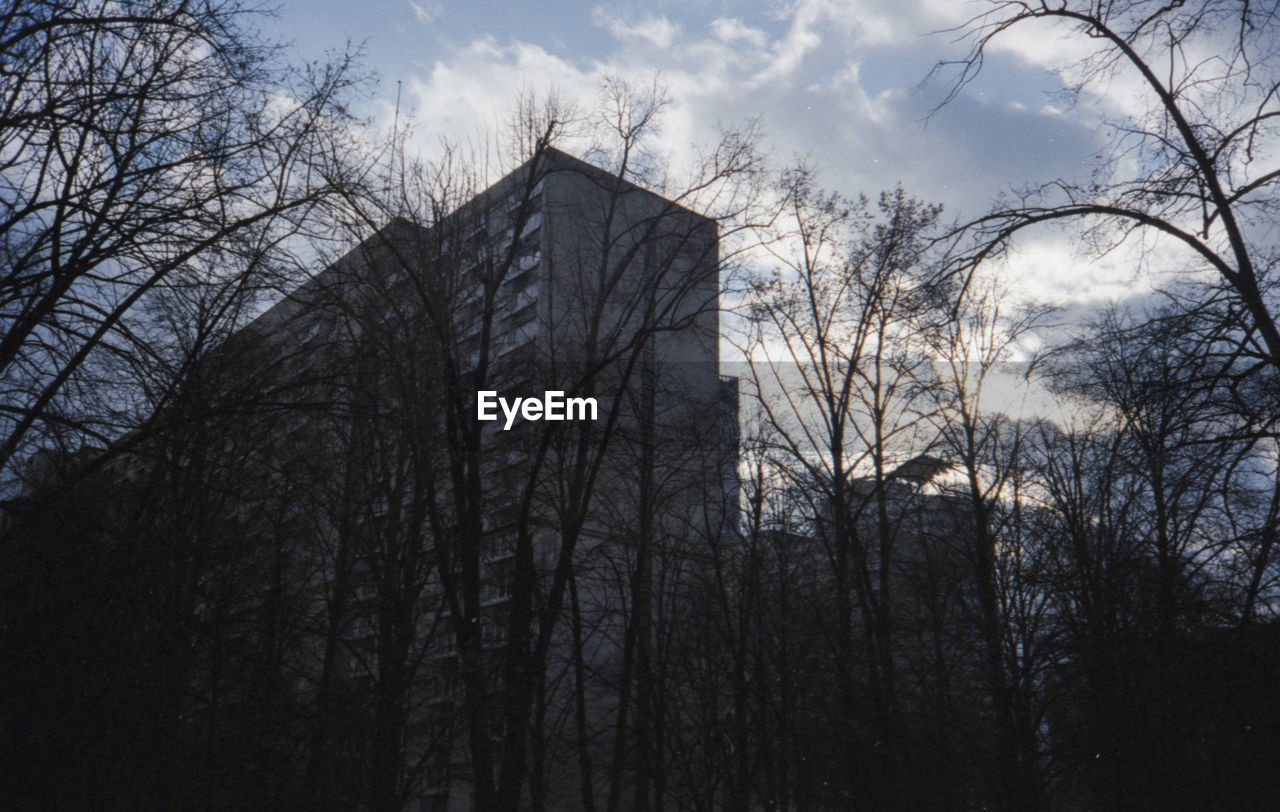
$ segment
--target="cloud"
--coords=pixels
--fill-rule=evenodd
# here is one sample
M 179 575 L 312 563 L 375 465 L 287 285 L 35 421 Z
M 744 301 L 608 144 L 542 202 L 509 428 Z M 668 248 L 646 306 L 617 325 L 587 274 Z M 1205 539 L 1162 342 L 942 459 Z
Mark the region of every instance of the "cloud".
M 743 21 L 737 18 L 715 18 L 711 24 L 711 31 L 714 38 L 720 42 L 732 45 L 741 43 L 756 48 L 763 48 L 767 40 L 767 34 L 762 30 L 747 26 Z
M 638 86 L 648 86 L 656 72 L 673 97 L 648 148 L 678 166 L 693 159 L 694 145 L 713 142 L 718 124 L 731 126 L 758 116 L 780 164 L 802 155 L 821 170 L 824 184 L 850 194 L 879 192 L 900 182 L 910 194 L 947 204 L 949 216 L 971 216 L 985 211 L 998 193 L 1012 185 L 1084 176 L 1100 146 L 1091 124 L 1055 108 L 1018 87 L 981 96 L 967 92 L 930 118 L 937 96 L 917 90 L 924 73 L 950 43 L 949 37 L 925 39 L 907 11 L 929 12 L 928 31 L 952 23 L 935 0 L 914 0 L 902 7 L 878 0 L 799 0 L 786 8 L 780 25 L 752 24 L 742 18 L 718 16 L 696 24 L 659 15 L 630 18 L 596 8 L 592 21 L 612 39 L 592 57 L 566 49 L 488 37 L 455 44 L 425 73 L 409 79 L 405 87 L 416 110 L 419 135 L 428 148 L 441 135 L 457 140 L 478 139 L 482 130 L 501 131 L 521 90 L 553 92 L 587 112 L 597 109 L 601 81 L 607 76 L 619 76 Z M 1112 264 L 1088 264 L 1060 234 L 1046 230 L 1019 240 L 1026 252 L 1008 272 L 1024 278 L 1028 292 L 1058 303 L 1112 299 L 1133 291 L 1133 273 L 1118 254 Z M 993 55 L 997 67 L 1022 64 L 1022 55 Z M 884 63 L 921 66 L 917 71 L 885 72 Z M 868 90 L 869 65 L 875 68 L 877 90 Z
M 517 97 L 526 90 L 557 93 L 569 100 L 588 98 L 595 93 L 596 83 L 593 71 L 583 72 L 568 61 L 536 45 L 520 42 L 501 44 L 492 37 L 484 37 L 454 50 L 447 60 L 438 60 L 426 75 L 412 75 L 405 83 L 409 104 L 413 108 L 418 145 L 429 155 L 437 148 L 440 137 L 455 142 L 481 143 L 490 133 L 499 131 L 511 117 Z
M 663 16 L 652 17 L 631 21 L 610 15 L 601 8 L 597 7 L 592 14 L 597 24 L 604 26 L 615 39 L 621 42 L 642 42 L 661 50 L 669 49 L 675 41 L 680 32 L 680 27 Z
M 442 9 L 439 3 L 432 0 L 423 0 L 420 3 L 415 0 L 409 0 L 409 4 L 414 12 L 416 18 L 419 23 L 424 25 L 431 24 L 439 18 L 442 12 Z
M 1022 64 L 1053 72 L 1066 87 L 1082 86 L 1077 105 L 1080 113 L 1099 120 L 1103 117 L 1144 121 L 1158 105 L 1157 96 L 1136 67 L 1117 55 L 1116 49 L 1103 39 L 1089 35 L 1081 25 L 1059 19 L 1025 19 L 992 38 L 987 54 L 1012 56 Z M 1155 69 L 1157 78 L 1167 83 L 1172 76 L 1185 109 L 1196 109 L 1213 121 L 1220 100 L 1218 80 L 1232 76 L 1238 67 L 1229 59 L 1237 45 L 1235 28 L 1204 26 L 1179 40 L 1175 61 L 1170 62 L 1168 39 L 1163 27 L 1147 27 L 1152 36 L 1130 39 L 1130 46 Z M 1120 31 L 1127 30 L 1123 13 L 1114 16 Z M 1194 72 L 1196 81 L 1184 81 Z
M 1140 273 L 1141 261 L 1134 246 L 1127 246 L 1100 258 L 1084 255 L 1075 241 L 1061 231 L 1047 229 L 1037 234 L 1029 232 L 1014 242 L 1008 261 L 1000 272 L 1007 280 L 1016 281 L 1020 296 L 1030 300 L 1061 306 L 1082 305 L 1095 305 L 1122 300 L 1137 295 L 1148 295 L 1151 291 L 1151 277 Z
M 766 67 L 753 78 L 756 84 L 766 84 L 788 76 L 797 70 L 807 54 L 820 45 L 822 39 L 815 29 L 828 12 L 828 4 L 822 0 L 799 0 L 790 11 L 790 25 L 785 35 L 771 45 L 772 58 Z

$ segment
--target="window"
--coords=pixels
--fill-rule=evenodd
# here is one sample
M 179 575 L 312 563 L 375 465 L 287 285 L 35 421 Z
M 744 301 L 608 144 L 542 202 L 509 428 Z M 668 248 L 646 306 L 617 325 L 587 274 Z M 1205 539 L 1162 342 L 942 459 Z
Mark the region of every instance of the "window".
M 499 647 L 506 644 L 507 637 L 505 624 L 491 619 L 485 619 L 482 626 L 482 645 L 487 648 Z

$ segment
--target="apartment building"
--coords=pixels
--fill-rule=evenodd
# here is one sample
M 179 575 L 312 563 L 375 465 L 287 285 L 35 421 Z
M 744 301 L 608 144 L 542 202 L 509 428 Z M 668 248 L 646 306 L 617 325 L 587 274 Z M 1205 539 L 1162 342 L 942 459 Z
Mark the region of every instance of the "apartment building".
M 736 511 L 737 381 L 719 375 L 718 247 L 716 222 L 566 153 L 548 149 L 430 226 L 396 218 L 256 320 L 235 339 L 301 381 L 293 390 L 300 405 L 342 402 L 347 424 L 313 420 L 304 408 L 284 439 L 294 457 L 313 461 L 313 477 L 358 479 L 369 502 L 345 505 L 316 532 L 329 539 L 310 576 L 325 594 L 349 593 L 328 603 L 329 640 L 304 670 L 319 676 L 300 681 L 300 692 L 372 689 L 387 680 L 385 636 L 400 636 L 394 691 L 406 711 L 390 723 L 403 745 L 395 785 L 412 808 L 472 808 L 480 797 L 474 778 L 477 746 L 500 772 L 512 722 L 537 706 L 552 716 L 525 733 L 546 804 L 578 796 L 582 754 L 608 764 L 619 703 L 616 688 L 628 628 L 649 622 L 632 602 L 653 567 L 653 552 L 723 528 Z M 512 400 L 558 393 L 595 402 L 594 420 L 476 419 L 481 391 Z M 516 648 L 540 671 L 521 701 L 512 685 L 511 651 Z M 575 696 L 589 695 L 573 731 L 567 723 Z M 398 587 L 388 586 L 385 568 L 408 569 Z M 388 618 L 387 605 L 412 606 L 403 619 Z M 332 764 L 329 773 L 359 768 Z

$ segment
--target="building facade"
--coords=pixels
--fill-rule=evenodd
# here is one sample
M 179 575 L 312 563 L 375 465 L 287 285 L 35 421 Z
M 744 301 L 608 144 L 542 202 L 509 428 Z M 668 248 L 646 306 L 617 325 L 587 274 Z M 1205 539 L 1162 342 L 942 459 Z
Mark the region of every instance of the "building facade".
M 357 500 L 314 512 L 321 551 L 309 575 L 326 595 L 323 644 L 317 642 L 298 688 L 323 713 L 339 694 L 385 691 L 386 712 L 373 711 L 374 744 L 353 763 L 336 763 L 317 774 L 368 773 L 413 808 L 467 808 L 511 802 L 511 782 L 519 781 L 518 802 L 576 809 L 584 794 L 627 783 L 648 744 L 633 741 L 637 697 L 646 686 L 645 653 L 655 635 L 653 586 L 665 555 L 685 555 L 735 519 L 736 383 L 719 375 L 719 262 L 716 222 L 565 153 L 548 149 L 432 225 L 396 219 L 253 322 L 235 340 L 261 360 L 252 367 L 285 369 L 298 415 L 288 432 L 298 457 L 313 460 L 312 479 L 347 480 Z M 595 402 L 594 419 L 555 422 L 521 416 L 481 422 L 476 406 L 481 391 L 512 400 L 554 393 Z M 379 745 L 398 766 L 395 777 L 377 763 Z

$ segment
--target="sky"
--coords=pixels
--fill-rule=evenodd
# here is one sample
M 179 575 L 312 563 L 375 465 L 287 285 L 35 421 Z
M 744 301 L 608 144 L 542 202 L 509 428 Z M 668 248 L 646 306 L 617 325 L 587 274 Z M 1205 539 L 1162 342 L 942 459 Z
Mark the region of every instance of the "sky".
M 656 74 L 673 100 L 662 121 L 661 147 L 673 157 L 715 141 L 717 129 L 757 120 L 777 165 L 803 160 L 816 167 L 821 185 L 848 195 L 875 194 L 900 184 L 915 197 L 944 204 L 949 219 L 980 215 L 1002 192 L 1059 178 L 1083 179 L 1104 149 L 1103 112 L 1125 101 L 1125 88 L 1108 87 L 1108 95 L 1069 102 L 1062 97 L 1064 69 L 1089 46 L 1046 23 L 1018 27 L 997 40 L 977 80 L 939 109 L 955 75 L 946 71 L 926 82 L 935 64 L 965 56 L 967 45 L 953 29 L 983 6 L 958 0 L 773 0 L 763 2 L 579 0 L 569 2 L 410 0 L 283 0 L 272 34 L 290 42 L 299 56 L 314 59 L 351 41 L 364 49 L 364 64 L 378 75 L 362 112 L 390 124 L 399 90 L 401 114 L 412 119 L 416 139 L 428 149 L 442 137 L 466 141 L 508 119 L 519 91 L 554 92 L 588 110 L 598 99 L 601 79 L 612 74 L 648 85 Z M 1148 292 L 1155 281 L 1139 275 L 1120 253 L 1095 261 L 1081 254 L 1070 232 L 1043 231 L 1022 240 L 1007 272 L 1026 297 L 1076 310 Z

